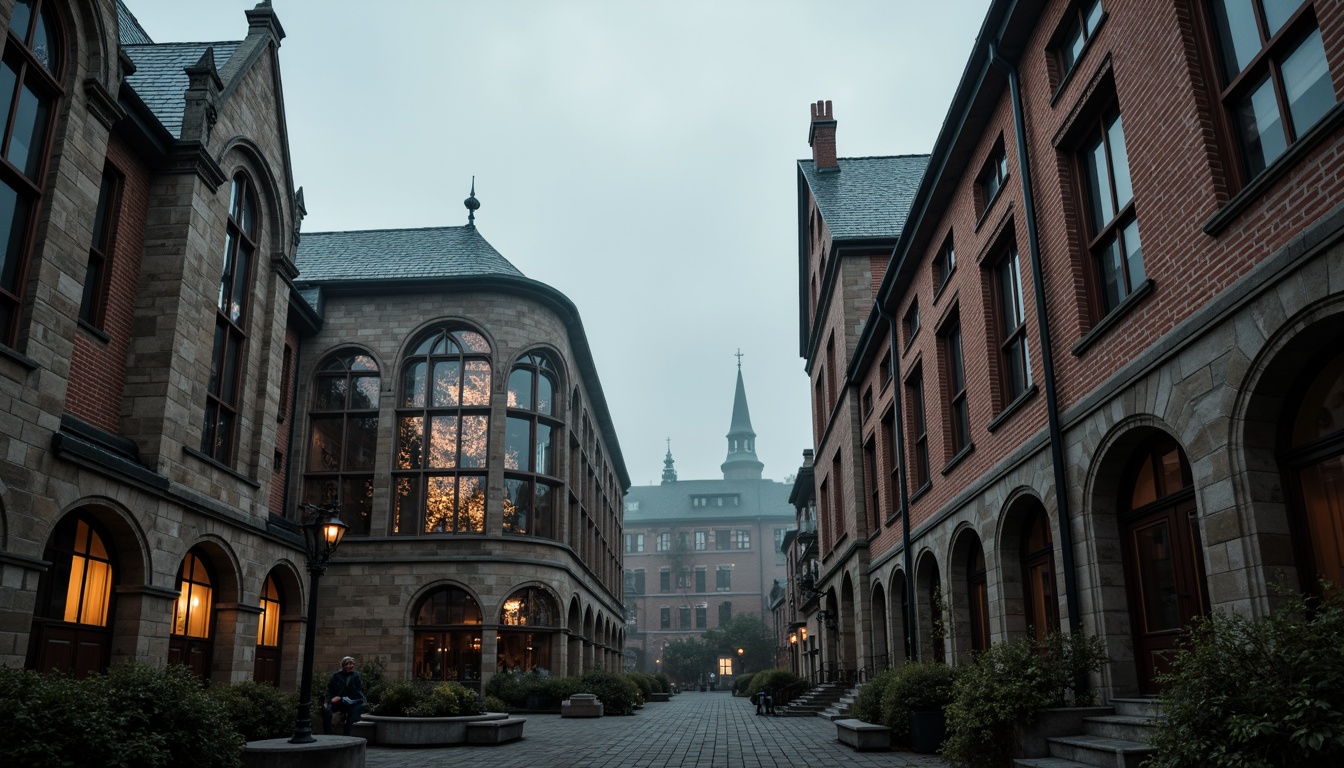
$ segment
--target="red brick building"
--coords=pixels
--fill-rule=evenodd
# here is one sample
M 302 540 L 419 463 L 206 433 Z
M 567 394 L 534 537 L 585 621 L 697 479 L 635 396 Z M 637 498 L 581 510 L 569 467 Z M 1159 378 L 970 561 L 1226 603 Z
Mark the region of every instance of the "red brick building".
M 1111 660 L 1098 683 L 1108 696 L 1148 691 L 1183 625 L 1215 608 L 1265 613 L 1276 581 L 1311 592 L 1321 575 L 1338 583 L 1344 574 L 1344 179 L 1344 6 L 1320 0 L 1295 4 L 1081 0 L 1013 3 L 993 1 L 916 190 L 905 196 L 909 168 L 843 182 L 863 160 L 836 159 L 836 124 L 829 102 L 813 106 L 811 158 L 799 162 L 800 334 L 815 394 L 816 576 L 796 602 L 813 638 L 832 620 L 818 648 L 825 669 L 847 676 L 910 656 L 955 660 L 994 641 L 1060 629 L 1103 635 Z M 865 232 L 877 199 L 892 209 L 888 232 Z

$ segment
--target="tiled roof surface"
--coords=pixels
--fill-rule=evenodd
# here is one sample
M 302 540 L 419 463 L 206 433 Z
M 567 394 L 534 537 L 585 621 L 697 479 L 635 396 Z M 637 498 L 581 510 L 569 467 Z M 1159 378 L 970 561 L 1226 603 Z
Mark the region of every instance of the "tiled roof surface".
M 815 170 L 811 159 L 799 160 L 799 166 L 818 205 L 833 239 L 884 237 L 899 237 L 928 162 L 927 154 L 888 157 L 841 158 L 837 161 L 841 171 L 821 173 Z
M 122 45 L 129 45 L 152 44 L 153 42 L 138 21 L 124 3 L 118 0 L 117 9 L 119 40 Z
M 499 275 L 523 277 L 522 273 L 489 244 L 474 226 L 453 227 L 302 233 L 295 262 L 301 272 L 297 283 L 307 283 L 340 280 L 390 280 Z
M 642 525 L 644 521 L 676 519 L 688 520 L 769 517 L 795 518 L 795 510 L 788 500 L 791 486 L 771 480 L 681 480 L 666 484 L 630 487 L 626 495 L 627 511 L 623 514 L 626 528 Z M 713 500 L 706 506 L 694 507 L 691 497 L 701 495 L 712 496 L 738 493 L 740 501 L 738 506 L 716 506 Z M 638 502 L 638 509 L 630 510 L 630 502 Z
M 241 43 L 234 41 L 209 43 L 173 43 L 142 45 L 123 45 L 123 49 L 130 57 L 138 69 L 126 81 L 135 91 L 174 138 L 180 138 L 185 101 L 185 93 L 190 81 L 183 69 L 197 63 L 206 49 L 213 46 L 215 67 L 221 69 Z

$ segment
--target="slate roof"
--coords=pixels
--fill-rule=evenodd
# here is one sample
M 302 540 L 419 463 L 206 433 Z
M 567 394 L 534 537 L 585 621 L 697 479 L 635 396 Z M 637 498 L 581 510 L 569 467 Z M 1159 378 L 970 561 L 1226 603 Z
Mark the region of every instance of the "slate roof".
M 818 205 L 833 239 L 889 237 L 899 237 L 910 210 L 928 161 L 928 155 L 906 155 L 888 157 L 838 158 L 839 172 L 817 172 L 811 159 L 799 160 L 799 167 Z
M 152 44 L 152 40 L 131 12 L 122 1 L 118 0 L 117 5 L 119 40 L 122 45 L 129 45 Z
M 296 264 L 300 272 L 297 282 L 302 284 L 341 280 L 401 280 L 500 275 L 520 277 L 525 276 L 488 243 L 474 226 L 303 233 L 296 255 Z
M 216 68 L 222 68 L 237 48 L 241 45 L 240 41 L 206 43 L 123 44 L 123 49 L 136 65 L 136 71 L 125 80 L 174 138 L 181 138 L 182 119 L 185 106 L 185 93 L 190 81 L 183 69 L 197 63 L 207 48 L 212 48 Z
M 647 524 L 652 521 L 675 520 L 712 520 L 772 517 L 794 520 L 797 513 L 788 500 L 791 486 L 772 480 L 684 480 L 658 485 L 631 486 L 625 496 L 624 524 L 627 529 Z M 722 495 L 735 493 L 740 495 L 740 506 L 693 506 L 691 497 L 699 495 Z M 638 502 L 638 509 L 630 509 L 630 502 Z

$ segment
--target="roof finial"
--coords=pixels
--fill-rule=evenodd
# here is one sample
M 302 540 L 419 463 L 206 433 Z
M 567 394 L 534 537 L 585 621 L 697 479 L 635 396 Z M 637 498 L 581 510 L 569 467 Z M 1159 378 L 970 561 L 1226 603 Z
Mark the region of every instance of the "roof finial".
M 741 360 L 744 355 L 740 352 L 740 347 L 735 355 L 738 360 L 738 366 L 739 372 L 741 369 Z
M 475 196 L 474 189 L 474 176 L 473 174 L 470 196 L 464 202 L 465 207 L 469 210 L 468 227 L 474 227 L 474 212 L 480 208 L 480 203 Z

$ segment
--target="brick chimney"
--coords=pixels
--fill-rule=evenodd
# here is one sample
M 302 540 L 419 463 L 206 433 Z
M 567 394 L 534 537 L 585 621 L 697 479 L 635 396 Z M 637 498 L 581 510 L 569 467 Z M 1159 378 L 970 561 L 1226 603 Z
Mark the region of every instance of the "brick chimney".
M 814 168 L 821 172 L 839 172 L 836 149 L 836 122 L 833 117 L 832 102 L 819 100 L 811 106 L 811 122 L 809 132 L 809 144 L 813 151 Z

